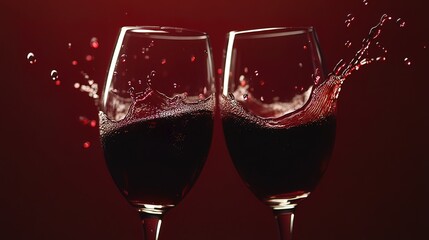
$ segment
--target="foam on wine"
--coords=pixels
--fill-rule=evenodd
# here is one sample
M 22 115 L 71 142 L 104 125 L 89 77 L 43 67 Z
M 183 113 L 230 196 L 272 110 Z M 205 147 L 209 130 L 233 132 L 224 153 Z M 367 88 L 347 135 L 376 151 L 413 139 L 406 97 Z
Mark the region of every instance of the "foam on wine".
M 145 93 L 135 98 L 126 116 L 122 120 L 116 121 L 110 120 L 104 113 L 100 112 L 100 131 L 106 162 L 112 176 L 117 186 L 128 201 L 140 211 L 152 214 L 161 214 L 178 203 L 187 193 L 199 174 L 207 157 L 211 143 L 213 126 L 213 96 L 206 99 L 194 101 L 184 95 L 169 98 L 154 90 L 149 89 Z
M 172 98 L 170 98 L 159 92 L 147 86 L 146 91 L 135 94 L 134 98 L 120 99 L 121 105 L 127 105 L 130 107 L 121 109 L 121 113 L 115 112 L 115 114 L 121 116 L 118 120 L 113 120 L 106 115 L 103 111 L 99 111 L 100 129 L 100 134 L 102 137 L 107 134 L 109 134 L 119 128 L 142 120 L 151 120 L 161 118 L 166 118 L 186 114 L 190 114 L 202 111 L 212 112 L 214 108 L 214 95 L 202 100 L 195 97 L 189 97 L 185 94 L 179 94 Z

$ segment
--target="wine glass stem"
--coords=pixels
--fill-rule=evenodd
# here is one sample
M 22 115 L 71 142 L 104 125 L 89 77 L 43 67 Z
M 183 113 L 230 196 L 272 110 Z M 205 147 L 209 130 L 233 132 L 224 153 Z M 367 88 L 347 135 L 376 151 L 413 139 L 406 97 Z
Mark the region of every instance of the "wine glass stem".
M 275 216 L 278 224 L 280 235 L 280 239 L 283 240 L 292 240 L 292 233 L 293 227 L 294 213 L 292 212 L 277 212 Z
M 160 217 L 156 215 L 150 215 L 142 214 L 140 215 L 143 229 L 144 237 L 145 240 L 158 240 L 161 224 L 162 221 Z

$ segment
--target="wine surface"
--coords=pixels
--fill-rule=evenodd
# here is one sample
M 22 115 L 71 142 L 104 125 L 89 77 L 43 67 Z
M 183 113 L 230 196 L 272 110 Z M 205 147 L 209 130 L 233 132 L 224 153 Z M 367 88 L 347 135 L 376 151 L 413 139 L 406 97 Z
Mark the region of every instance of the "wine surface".
M 174 101 L 170 101 L 167 108 L 160 109 L 154 105 L 164 97 L 154 92 L 146 96 L 144 103 L 138 101 L 134 102 L 125 118 L 117 122 L 111 121 L 104 114 L 100 113 L 101 139 L 107 165 L 115 183 L 130 203 L 138 207 L 150 205 L 159 205 L 171 207 L 177 204 L 184 196 L 198 176 L 207 157 L 212 138 L 213 118 L 211 99 L 190 104 L 184 103 L 179 97 Z M 168 103 L 162 100 L 162 104 Z

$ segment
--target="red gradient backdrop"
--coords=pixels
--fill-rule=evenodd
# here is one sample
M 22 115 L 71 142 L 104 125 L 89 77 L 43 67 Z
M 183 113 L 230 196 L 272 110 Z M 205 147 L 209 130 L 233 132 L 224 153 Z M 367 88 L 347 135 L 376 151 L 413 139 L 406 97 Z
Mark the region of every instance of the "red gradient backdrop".
M 275 26 L 316 26 L 328 69 L 332 69 L 338 60 L 348 54 L 344 43 L 351 39 L 355 50 L 363 37 L 384 13 L 392 14 L 393 20 L 383 33 L 384 45 L 389 51 L 387 61 L 366 67 L 352 75 L 345 84 L 339 101 L 337 142 L 329 168 L 317 189 L 297 210 L 295 232 L 296 240 L 325 239 L 333 240 L 426 239 L 429 225 L 429 161 L 427 154 L 428 140 L 427 71 L 429 52 L 428 17 L 427 10 L 416 0 L 404 1 L 368 0 L 368 6 L 361 1 L 320 0 L 214 1 L 181 0 L 139 1 L 134 0 L 112 1 L 91 1 L 17 0 L 0 3 L 1 82 L 0 153 L 0 239 L 80 239 L 129 240 L 142 238 L 138 216 L 117 191 L 106 169 L 98 140 L 97 129 L 79 124 L 78 117 L 82 115 L 92 119 L 97 119 L 97 109 L 88 97 L 73 88 L 74 81 L 83 82 L 78 70 L 87 71 L 98 83 L 102 83 L 118 30 L 122 25 L 165 25 L 198 29 L 208 32 L 211 37 L 216 64 L 220 67 L 225 33 L 231 30 Z M 194 240 L 278 239 L 276 226 L 270 210 L 257 201 L 241 181 L 234 169 L 217 126 L 212 149 L 206 165 L 197 183 L 181 204 L 166 215 L 160 239 Z M 50 78 L 51 69 L 57 69 L 60 75 L 61 85 L 57 87 Z M 343 23 L 350 12 L 356 17 L 349 29 Z M 25 57 L 32 51 L 38 59 L 36 64 L 30 65 Z M 92 50 L 89 45 L 91 37 L 98 37 L 100 47 Z M 399 16 L 407 23 L 402 29 L 394 23 Z M 86 63 L 84 58 L 89 53 L 95 56 L 94 62 Z M 91 141 L 91 148 L 82 148 L 85 141 Z M 408 67 L 402 60 L 407 57 L 412 61 Z M 77 59 L 78 65 L 72 66 L 71 61 Z M 68 49 L 68 42 L 72 43 L 72 49 Z

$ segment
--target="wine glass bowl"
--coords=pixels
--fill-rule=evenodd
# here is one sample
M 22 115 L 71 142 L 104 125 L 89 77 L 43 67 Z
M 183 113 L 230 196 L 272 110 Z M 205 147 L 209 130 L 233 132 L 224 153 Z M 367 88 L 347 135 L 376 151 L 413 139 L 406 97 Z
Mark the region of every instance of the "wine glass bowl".
M 283 239 L 291 239 L 293 212 L 299 201 L 306 198 L 315 187 L 323 174 L 332 151 L 335 137 L 335 98 L 330 94 L 333 90 L 324 72 L 322 59 L 315 31 L 312 27 L 303 27 L 299 28 L 269 28 L 229 32 L 224 60 L 225 61 L 220 108 L 225 139 L 232 160 L 239 174 L 249 188 L 263 203 L 272 208 L 279 221 Z
M 159 220 L 166 211 L 177 205 L 189 190 L 200 172 L 207 157 L 212 138 L 214 103 L 214 80 L 211 49 L 207 34 L 192 30 L 169 27 L 122 27 L 113 54 L 102 96 L 100 110 L 100 135 L 106 163 L 113 179 L 119 190 L 129 203 L 139 211 L 144 224 L 146 240 L 156 239 L 159 226 Z

